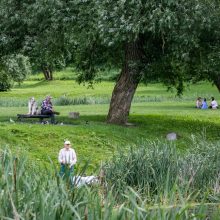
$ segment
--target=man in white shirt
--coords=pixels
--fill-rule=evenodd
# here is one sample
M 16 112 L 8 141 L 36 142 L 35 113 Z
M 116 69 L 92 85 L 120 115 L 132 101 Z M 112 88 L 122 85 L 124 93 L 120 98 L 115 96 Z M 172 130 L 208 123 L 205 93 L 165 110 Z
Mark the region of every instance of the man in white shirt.
M 60 176 L 63 177 L 64 177 L 66 173 L 67 176 L 70 176 L 73 171 L 73 168 L 77 161 L 76 153 L 75 153 L 74 149 L 71 148 L 71 144 L 68 140 L 64 142 L 64 148 L 62 148 L 59 152 L 58 160 L 61 166 L 60 172 Z
M 212 100 L 210 106 L 210 108 L 215 109 L 219 108 L 218 107 L 218 104 L 216 100 L 215 100 L 213 96 L 211 99 Z

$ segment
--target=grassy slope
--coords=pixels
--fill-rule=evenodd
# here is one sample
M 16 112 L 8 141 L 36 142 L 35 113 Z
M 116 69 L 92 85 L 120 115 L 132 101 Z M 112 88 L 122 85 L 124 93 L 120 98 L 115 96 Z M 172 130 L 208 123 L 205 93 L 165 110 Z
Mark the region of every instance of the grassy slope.
M 143 139 L 150 139 L 154 140 L 158 138 L 164 140 L 167 133 L 173 131 L 178 133 L 180 138 L 176 143 L 182 147 L 188 147 L 188 138 L 193 134 L 199 135 L 205 132 L 208 138 L 213 141 L 220 138 L 220 127 L 219 110 L 214 111 L 208 110 L 198 110 L 194 108 L 195 100 L 198 95 L 204 97 L 208 98 L 214 95 L 218 101 L 218 95 L 216 88 L 206 83 L 194 86 L 184 94 L 183 99 L 177 99 L 173 93 L 168 93 L 162 85 L 154 84 L 146 86 L 140 84 L 135 97 L 149 98 L 150 102 L 133 103 L 131 108 L 130 121 L 136 126 L 128 127 L 124 127 L 105 124 L 105 120 L 108 110 L 108 104 L 90 105 L 60 106 L 55 108 L 62 113 L 58 118 L 58 122 L 64 122 L 64 125 L 39 125 L 36 120 L 31 123 L 10 123 L 8 118 L 16 119 L 16 114 L 28 112 L 26 107 L 1 107 L 0 120 L 0 141 L 2 149 L 7 145 L 15 151 L 19 153 L 21 148 L 27 150 L 30 158 L 42 161 L 48 161 L 48 156 L 56 161 L 57 154 L 63 143 L 63 139 L 67 138 L 72 141 L 80 160 L 84 161 L 90 159 L 92 165 L 98 164 L 101 160 L 105 160 L 110 157 L 117 147 L 124 147 L 128 145 L 136 143 Z M 27 81 L 20 87 L 15 87 L 11 92 L 0 93 L 0 99 L 9 98 L 13 100 L 21 99 L 27 99 L 31 96 L 35 96 L 40 101 L 45 95 L 50 94 L 56 98 L 65 94 L 71 97 L 110 97 L 114 84 L 109 82 L 100 83 L 95 85 L 93 89 L 89 89 L 70 80 L 65 81 L 42 82 L 32 81 Z M 81 116 L 79 120 L 73 120 L 68 118 L 68 111 L 79 111 Z M 157 101 L 153 102 L 154 98 Z

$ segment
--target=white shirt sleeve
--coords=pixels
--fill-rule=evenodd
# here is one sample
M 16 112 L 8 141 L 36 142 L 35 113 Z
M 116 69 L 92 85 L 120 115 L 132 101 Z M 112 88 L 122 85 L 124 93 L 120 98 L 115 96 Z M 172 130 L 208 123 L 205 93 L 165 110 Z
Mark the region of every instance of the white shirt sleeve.
M 63 161 L 63 157 L 62 148 L 59 152 L 58 159 L 59 163 L 62 163 Z
M 71 149 L 71 157 L 70 164 L 71 166 L 76 164 L 77 160 L 76 154 L 74 150 L 75 149 Z

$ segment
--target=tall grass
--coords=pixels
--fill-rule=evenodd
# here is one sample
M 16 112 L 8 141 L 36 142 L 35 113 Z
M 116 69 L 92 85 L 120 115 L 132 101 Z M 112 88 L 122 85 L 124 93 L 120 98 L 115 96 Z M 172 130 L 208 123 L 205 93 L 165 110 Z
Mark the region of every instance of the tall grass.
M 140 192 L 141 194 L 146 195 L 149 202 L 156 201 L 160 195 L 162 201 L 166 193 L 172 191 L 177 186 L 179 190 L 188 196 L 191 195 L 197 195 L 196 199 L 200 198 L 209 201 L 220 200 L 220 187 L 219 183 L 220 177 L 220 149 L 218 146 L 220 143 L 214 144 L 205 141 L 204 139 L 200 140 L 193 138 L 189 143 L 191 146 L 189 150 L 184 153 L 177 150 L 175 144 L 156 142 L 144 142 L 138 147 L 131 147 L 127 153 L 121 151 L 113 157 L 112 161 L 108 162 L 104 167 L 106 175 L 106 179 L 109 188 L 113 189 L 119 199 L 128 186 L 133 188 Z
M 90 215 L 94 217 L 90 219 L 96 219 L 95 216 L 100 215 L 101 209 L 101 203 L 96 200 L 100 197 L 97 196 L 98 191 L 95 187 L 91 190 L 84 188 L 77 189 L 69 184 L 58 176 L 58 171 L 55 169 L 38 170 L 38 168 L 28 166 L 28 165 L 23 157 L 21 157 L 17 160 L 7 151 L 1 153 L 1 157 L 0 172 L 1 176 L 0 181 L 0 190 L 1 188 L 0 199 L 1 203 L 0 210 L 0 219 L 43 219 L 81 219 L 84 215 L 89 215 L 93 206 L 96 206 L 96 211 Z
M 0 98 L 0 107 L 19 107 L 28 106 L 28 100 L 26 99 L 10 98 Z
M 60 97 L 54 101 L 55 105 L 61 106 L 68 105 L 81 105 L 98 104 L 106 104 L 110 102 L 110 98 L 108 97 L 77 97 L 73 98 L 64 96 L 62 96 Z
M 108 96 L 82 96 L 76 97 L 64 96 L 64 95 L 53 99 L 53 104 L 58 106 L 73 105 L 84 105 L 103 104 L 109 104 L 112 97 Z M 186 97 L 182 98 L 178 97 L 165 97 L 159 96 L 161 97 L 155 96 L 137 96 L 133 99 L 132 103 L 151 103 L 170 102 L 181 102 L 192 101 L 193 104 L 193 100 L 192 97 Z M 7 98 L 3 97 L 1 98 L 0 99 L 0 107 L 23 107 L 28 105 L 28 99 L 31 97 L 23 98 L 17 98 L 13 97 Z M 37 100 L 39 105 L 41 103 L 44 97 L 41 97 L 43 98 Z
M 212 219 L 218 219 L 219 213 L 218 206 L 220 202 L 219 187 L 219 161 L 220 151 L 217 146 L 212 145 L 202 141 L 193 139 L 192 142 L 195 147 L 195 151 L 189 151 L 184 155 L 180 152 L 176 151 L 174 145 L 151 142 L 143 143 L 138 150 L 131 149 L 127 154 L 120 153 L 111 161 L 103 167 L 105 171 L 106 178 L 106 182 L 93 186 L 77 188 L 59 177 L 57 168 L 52 163 L 50 169 L 45 168 L 41 170 L 25 159 L 23 151 L 16 158 L 7 150 L 1 152 L 0 173 L 0 219 L 43 219 L 47 220 L 60 219 L 89 219 L 93 220 L 106 219 L 203 219 L 209 218 Z M 86 166 L 80 172 L 82 176 Z M 122 199 L 117 201 L 119 193 Z

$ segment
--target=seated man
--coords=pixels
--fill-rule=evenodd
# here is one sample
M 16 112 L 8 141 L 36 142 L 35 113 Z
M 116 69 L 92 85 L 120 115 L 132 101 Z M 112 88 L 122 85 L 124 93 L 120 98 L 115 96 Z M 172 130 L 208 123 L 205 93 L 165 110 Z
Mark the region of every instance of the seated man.
M 51 100 L 51 96 L 47 96 L 45 100 L 43 100 L 41 107 L 41 114 L 44 115 L 50 115 L 51 117 L 51 123 L 53 124 L 55 123 L 55 119 L 54 114 L 58 114 L 58 112 L 55 112 L 53 108 L 53 106 Z
M 210 105 L 209 108 L 213 109 L 217 109 L 218 108 L 218 104 L 214 97 L 212 97 L 211 100 L 212 100 Z

